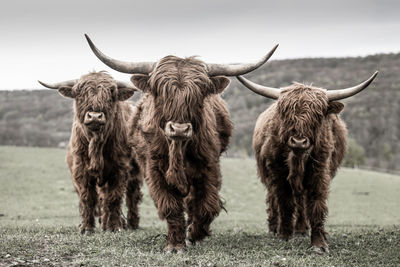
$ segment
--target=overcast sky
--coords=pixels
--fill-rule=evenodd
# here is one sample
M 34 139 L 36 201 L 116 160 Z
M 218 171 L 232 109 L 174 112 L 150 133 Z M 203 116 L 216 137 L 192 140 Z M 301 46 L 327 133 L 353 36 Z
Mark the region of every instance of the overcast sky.
M 98 47 L 106 54 L 114 58 L 129 61 L 155 61 L 167 55 L 171 54 L 183 57 L 197 55 L 204 61 L 212 63 L 230 63 L 254 61 L 268 52 L 277 43 L 281 44 L 272 59 L 300 58 L 305 57 L 333 57 L 356 56 L 400 51 L 400 0 L 344 0 L 324 1 L 320 0 L 264 1 L 203 0 L 199 1 L 177 0 L 172 1 L 92 0 L 70 0 L 66 1 L 46 0 L 13 0 L 0 2 L 0 89 L 18 89 L 41 88 L 37 80 L 52 82 L 76 78 L 90 71 L 107 70 L 118 79 L 129 80 L 129 75 L 112 71 L 95 57 L 84 39 L 83 34 L 87 33 Z

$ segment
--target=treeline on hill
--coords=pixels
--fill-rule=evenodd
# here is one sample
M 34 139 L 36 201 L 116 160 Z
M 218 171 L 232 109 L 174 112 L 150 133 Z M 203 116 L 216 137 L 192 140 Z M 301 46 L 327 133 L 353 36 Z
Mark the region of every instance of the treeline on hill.
M 349 132 L 349 140 L 348 155 L 344 164 L 348 166 L 367 165 L 392 170 L 400 169 L 396 164 L 400 159 L 400 92 L 400 54 L 380 54 L 365 57 L 347 58 L 323 58 L 270 61 L 258 70 L 245 76 L 249 79 L 260 84 L 276 87 L 284 87 L 290 85 L 292 81 L 300 82 L 324 88 L 342 88 L 355 85 L 368 78 L 376 69 L 380 72 L 377 78 L 369 88 L 354 97 L 344 100 L 345 108 L 341 115 L 347 125 Z M 56 91 L 48 90 L 40 90 L 28 91 L 0 91 L 0 145 L 41 146 L 64 146 L 69 138 L 72 119 L 72 100 L 61 97 Z M 228 155 L 233 156 L 248 156 L 253 154 L 252 147 L 252 136 L 255 122 L 259 114 L 270 105 L 272 101 L 251 92 L 232 78 L 232 83 L 223 95 L 228 104 L 235 128 Z

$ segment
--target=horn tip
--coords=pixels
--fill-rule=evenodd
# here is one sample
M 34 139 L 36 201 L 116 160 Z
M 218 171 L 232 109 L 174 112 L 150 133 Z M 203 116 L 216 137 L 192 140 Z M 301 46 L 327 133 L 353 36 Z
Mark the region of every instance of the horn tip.
M 53 89 L 57 89 L 59 88 L 55 87 L 54 86 L 43 82 L 39 80 L 37 81 L 43 86 L 47 88 Z
M 96 49 L 97 50 L 94 44 L 87 34 L 84 34 L 85 37 L 89 45 L 93 52 L 94 50 L 94 53 Z

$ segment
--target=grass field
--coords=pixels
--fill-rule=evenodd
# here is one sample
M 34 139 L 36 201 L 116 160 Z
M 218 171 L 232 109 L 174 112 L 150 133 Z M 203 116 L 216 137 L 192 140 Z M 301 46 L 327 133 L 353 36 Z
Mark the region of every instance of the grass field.
M 303 238 L 297 237 L 287 243 L 267 234 L 265 206 L 265 190 L 257 178 L 254 159 L 222 159 L 223 183 L 221 194 L 225 201 L 228 213 L 222 212 L 212 225 L 213 234 L 200 245 L 189 248 L 185 254 L 165 255 L 162 251 L 165 244 L 166 225 L 158 219 L 152 200 L 147 195 L 147 189 L 144 185 L 145 197 L 140 207 L 141 213 L 141 230 L 116 233 L 101 233 L 98 228 L 93 236 L 81 236 L 78 232 L 79 217 L 78 212 L 78 199 L 73 189 L 64 159 L 65 150 L 18 147 L 0 147 L 0 265 L 86 265 L 149 266 L 153 265 L 170 266 L 344 266 L 400 266 L 400 177 L 391 175 L 360 170 L 342 169 L 332 183 L 329 201 L 329 216 L 326 228 L 330 234 L 330 255 L 316 256 L 308 249 L 310 242 L 309 237 Z

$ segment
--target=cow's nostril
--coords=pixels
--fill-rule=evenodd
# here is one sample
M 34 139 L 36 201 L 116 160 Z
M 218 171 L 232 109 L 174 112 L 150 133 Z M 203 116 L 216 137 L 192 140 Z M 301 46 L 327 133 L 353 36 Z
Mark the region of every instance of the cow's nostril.
M 293 137 L 290 137 L 289 139 L 289 143 L 293 144 L 294 146 L 295 142 L 295 141 Z

